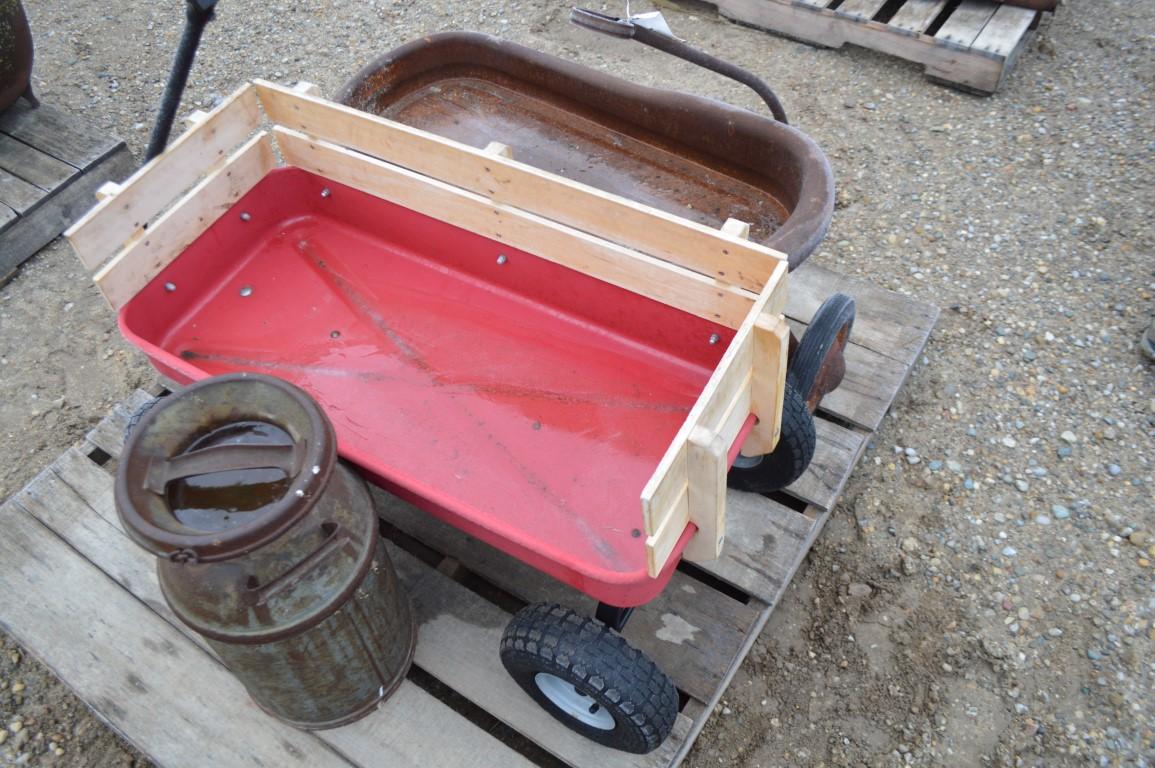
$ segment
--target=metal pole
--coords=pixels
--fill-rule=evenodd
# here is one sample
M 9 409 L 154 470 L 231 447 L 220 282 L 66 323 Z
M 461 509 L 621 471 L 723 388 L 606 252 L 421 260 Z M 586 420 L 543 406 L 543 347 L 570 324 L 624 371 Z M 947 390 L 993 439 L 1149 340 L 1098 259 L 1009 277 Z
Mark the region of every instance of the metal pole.
M 187 81 L 204 28 L 212 18 L 217 0 L 186 0 L 186 23 L 179 46 L 176 53 L 157 116 L 146 155 L 146 163 L 164 151 Z

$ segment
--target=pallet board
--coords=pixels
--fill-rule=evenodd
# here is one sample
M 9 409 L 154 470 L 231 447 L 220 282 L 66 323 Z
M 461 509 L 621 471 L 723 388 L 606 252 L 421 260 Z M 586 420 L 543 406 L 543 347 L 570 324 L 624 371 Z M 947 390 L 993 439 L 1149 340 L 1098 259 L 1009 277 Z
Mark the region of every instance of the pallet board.
M 650 756 L 627 755 L 595 745 L 558 724 L 526 696 L 505 673 L 497 656 L 498 641 L 511 612 L 527 601 L 553 601 L 592 612 L 592 600 L 383 492 L 374 491 L 395 564 L 413 603 L 420 628 L 414 669 L 395 695 L 361 722 L 315 734 L 296 731 L 263 714 L 202 642 L 176 619 L 163 601 L 154 574 L 154 559 L 123 534 L 113 504 L 112 481 L 128 418 L 151 395 L 139 391 L 116 407 L 80 444 L 65 453 L 0 508 L 0 618 L 6 630 L 50 667 L 102 718 L 159 766 L 186 765 L 189 753 L 212 765 L 500 766 L 572 766 L 576 768 L 672 768 L 685 757 L 824 524 L 863 449 L 921 352 L 938 314 L 933 307 L 808 264 L 793 273 L 786 315 L 801 329 L 823 297 L 838 290 L 856 296 L 860 311 L 848 357 L 848 391 L 823 403 L 815 461 L 805 477 L 774 499 L 731 491 L 728 495 L 726 545 L 719 559 L 681 567 L 661 596 L 635 612 L 623 634 L 659 662 L 683 694 L 684 704 L 671 737 Z
M 849 43 L 923 64 L 929 78 L 973 92 L 989 94 L 999 91 L 1026 46 L 1042 12 L 983 0 L 906 0 L 897 4 L 883 0 L 712 0 L 723 16 L 818 46 L 836 48 Z
M 95 191 L 106 182 L 126 178 L 136 165 L 124 142 L 95 129 L 85 121 L 46 104 L 34 109 L 23 101 L 18 101 L 0 114 L 0 284 L 9 279 L 19 265 L 66 229 L 95 203 Z

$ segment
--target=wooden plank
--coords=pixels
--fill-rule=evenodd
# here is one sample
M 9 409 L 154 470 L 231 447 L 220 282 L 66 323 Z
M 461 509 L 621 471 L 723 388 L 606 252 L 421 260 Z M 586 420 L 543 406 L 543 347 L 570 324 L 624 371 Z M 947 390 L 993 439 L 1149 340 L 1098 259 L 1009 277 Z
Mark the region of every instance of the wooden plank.
M 46 191 L 51 191 L 65 182 L 77 173 L 77 169 L 51 156 L 36 150 L 24 143 L 4 134 L 0 134 L 0 168 L 17 177 Z
M 659 259 L 621 246 L 514 207 L 498 203 L 483 196 L 391 164 L 278 126 L 273 130 L 285 162 L 479 234 L 648 297 L 736 329 L 753 303 L 749 293 Z
M 837 8 L 837 12 L 841 14 L 866 20 L 871 20 L 888 0 L 847 0 Z
M 17 216 L 16 212 L 7 206 L 0 203 L 0 233 L 2 233 L 8 224 L 16 220 Z M 0 273 L 0 277 L 2 277 L 3 273 Z
M 905 30 L 887 25 L 848 17 L 829 10 L 820 10 L 779 0 L 717 0 L 716 4 L 723 16 L 821 46 L 835 48 L 849 43 L 924 64 L 928 76 L 945 80 L 965 88 L 989 93 L 997 90 L 1004 70 L 1003 61 L 981 52 L 970 53 L 952 41 L 911 34 Z
M 808 323 L 824 300 L 837 291 L 855 298 L 857 315 L 852 334 L 854 342 L 908 366 L 913 364 L 922 350 L 938 316 L 938 307 L 881 288 L 870 283 L 845 276 L 809 261 L 791 274 L 786 307 L 787 317 Z
M 720 553 L 724 544 L 726 528 L 726 481 L 729 465 L 727 456 L 730 444 L 725 441 L 720 433 L 699 427 L 691 435 L 687 447 L 687 492 L 688 510 L 702 510 L 698 517 L 692 519 L 698 530 L 685 549 L 684 556 L 703 560 L 715 557 Z
M 947 4 L 948 0 L 907 0 L 889 21 L 888 25 L 917 34 L 922 34 L 940 14 Z
M 255 88 L 247 84 L 214 109 L 195 129 L 184 133 L 161 155 L 147 163 L 124 182 L 122 190 L 112 199 L 103 201 L 66 233 L 86 269 L 93 269 L 115 253 L 131 239 L 141 238 L 146 225 L 199 179 L 215 170 L 224 162 L 236 145 L 244 141 L 258 125 L 259 113 Z
M 155 579 L 155 559 L 130 541 L 123 532 L 115 509 L 111 476 L 76 449 L 70 449 L 15 498 L 19 505 L 70 544 L 76 551 L 155 612 L 150 623 L 169 623 L 208 654 L 212 653 L 202 639 L 182 624 L 170 610 Z M 357 723 L 320 733 L 318 737 L 360 765 L 426 766 L 430 744 L 438 744 L 438 765 L 478 768 L 494 765 L 530 766 L 527 761 L 411 683 L 405 680 L 390 699 Z M 255 710 L 242 690 L 238 701 Z M 262 714 L 258 716 L 267 724 L 277 724 L 275 720 Z M 253 738 L 261 739 L 262 732 L 258 729 Z
M 972 44 L 973 48 L 1006 58 L 1012 57 L 1019 49 L 1038 13 L 1029 9 L 1001 4 Z
M 142 289 L 222 214 L 246 193 L 275 166 L 276 162 L 268 134 L 263 131 L 252 138 L 230 157 L 228 162 L 206 177 L 149 227 L 147 235 L 133 242 L 96 273 L 94 280 L 113 309 L 118 309 Z
M 214 765 L 340 766 L 351 764 L 312 736 L 272 720 L 250 702 L 241 684 L 220 665 L 131 595 L 12 502 L 0 507 L 4 536 L 0 537 L 0 561 L 3 565 L 4 588 L 0 590 L 0 623 L 3 629 L 34 654 L 131 743 L 161 764 L 188 765 L 191 753 L 199 764 Z M 211 701 L 212 717 L 204 716 Z
M 999 6 L 989 0 L 962 0 L 961 4 L 953 11 L 948 19 L 936 33 L 935 38 L 948 41 L 969 49 L 987 23 L 992 17 Z
M 756 611 L 684 573 L 676 572 L 665 590 L 649 603 L 636 609 L 625 629 L 624 636 L 659 664 L 682 690 L 703 700 L 708 699 L 745 634 L 756 619 Z M 401 530 L 432 548 L 458 560 L 468 569 L 505 591 L 526 602 L 555 602 L 592 616 L 596 604 L 594 600 L 570 587 L 543 575 L 530 566 L 505 554 L 385 492 L 374 488 L 372 494 L 380 515 Z
M 750 412 L 760 417 L 741 449 L 748 457 L 771 453 L 779 441 L 789 346 L 789 327 L 782 317 L 764 316 L 758 319 L 753 330 L 753 368 L 750 386 Z M 762 418 L 762 414 L 773 414 L 772 418 Z
M 709 573 L 772 605 L 776 603 L 783 589 L 788 585 L 794 567 L 808 551 L 814 532 L 814 521 L 802 514 L 760 495 L 730 490 L 727 496 L 727 535 L 726 544 L 720 558 L 695 564 Z
M 131 173 L 136 164 L 126 146 L 121 145 L 112 154 L 105 157 L 82 174 L 78 173 L 67 183 L 56 188 L 51 196 L 35 208 L 30 214 L 11 223 L 0 235 L 0 278 L 6 275 L 56 237 L 91 206 L 95 189 L 110 178 L 120 179 Z
M 96 425 L 86 436 L 88 443 L 100 449 L 112 457 L 118 457 L 123 447 L 125 430 L 132 415 L 146 403 L 155 397 L 144 390 L 136 389 L 126 399 L 117 403 L 109 414 Z
M 274 84 L 257 81 L 263 107 L 273 122 L 318 138 L 348 147 L 479 194 L 498 203 L 522 209 L 674 263 L 725 282 L 759 292 L 783 255 L 737 236 L 602 191 L 513 160 L 360 111 L 297 94 Z
M 689 719 L 679 715 L 672 734 L 656 751 L 647 755 L 633 755 L 603 747 L 573 732 L 557 721 L 521 690 L 501 665 L 497 651 L 509 614 L 442 574 L 424 565 L 402 550 L 391 548 L 390 553 L 404 581 L 409 585 L 419 629 L 415 663 L 454 690 L 567 764 L 584 768 L 664 768 L 681 745 L 690 725 Z M 431 764 L 441 765 L 436 758 Z
M 42 104 L 34 110 L 25 101 L 18 101 L 0 114 L 0 131 L 40 151 L 83 171 L 115 151 L 122 145 L 122 141 L 84 120 L 71 115 L 48 104 Z
M 23 214 L 42 200 L 48 194 L 38 187 L 0 168 L 0 202 L 12 209 L 18 214 Z
M 824 397 L 818 406 L 820 411 L 869 431 L 877 430 L 890 406 L 906 379 L 911 369 L 904 364 L 852 342 L 845 350 L 846 370 L 845 377 L 838 388 Z M 801 337 L 807 326 L 791 319 L 789 325 L 796 336 Z
M 815 420 L 817 443 L 813 459 L 804 474 L 792 484 L 785 489 L 785 493 L 823 510 L 831 509 L 839 496 L 865 444 L 867 434 L 848 429 L 818 416 Z

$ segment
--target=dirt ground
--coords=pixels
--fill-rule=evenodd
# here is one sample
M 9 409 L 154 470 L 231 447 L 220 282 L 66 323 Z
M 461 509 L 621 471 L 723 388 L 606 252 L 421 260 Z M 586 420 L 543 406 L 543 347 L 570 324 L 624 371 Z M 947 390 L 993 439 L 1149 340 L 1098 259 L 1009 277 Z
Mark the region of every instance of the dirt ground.
M 690 757 L 693 766 L 1146 766 L 1155 763 L 1155 502 L 1155 369 L 1137 353 L 1138 336 L 1154 312 L 1155 117 L 1155 2 L 1067 0 L 1042 28 L 1000 95 L 981 99 L 933 84 L 914 66 L 860 49 L 819 50 L 726 22 L 702 7 L 667 12 L 677 34 L 762 76 L 778 90 L 795 124 L 815 137 L 830 157 L 838 184 L 838 208 L 816 262 L 938 304 L 944 312 L 923 359 L 854 476 L 835 514 Z M 480 29 L 647 84 L 679 87 L 757 110 L 760 102 L 742 87 L 651 51 L 572 28 L 562 3 L 328 0 L 321 2 L 223 0 L 192 75 L 183 111 L 210 107 L 247 77 L 316 82 L 328 95 L 372 56 L 425 33 L 454 28 Z M 58 240 L 31 260 L 0 294 L 0 500 L 15 492 L 131 390 L 154 380 L 144 359 L 121 340 L 109 311 L 65 244 Z M 141 157 L 182 19 L 178 3 L 28 0 L 37 49 L 35 85 L 43 101 L 76 112 L 126 139 Z M 0 761 L 25 764 L 130 765 L 143 762 L 25 651 L 6 637 L 0 667 Z

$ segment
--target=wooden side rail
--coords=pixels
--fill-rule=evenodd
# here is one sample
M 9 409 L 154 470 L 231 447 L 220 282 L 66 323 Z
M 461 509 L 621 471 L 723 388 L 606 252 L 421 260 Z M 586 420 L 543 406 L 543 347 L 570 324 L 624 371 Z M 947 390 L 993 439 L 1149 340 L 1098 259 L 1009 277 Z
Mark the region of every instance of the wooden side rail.
M 695 561 L 717 558 L 725 541 L 725 488 L 729 450 L 751 412 L 760 417 L 743 450 L 772 451 L 780 428 L 780 398 L 784 387 L 789 331 L 782 313 L 786 299 L 787 268 L 784 262 L 772 276 L 736 333 L 719 364 L 642 493 L 648 567 L 651 577 L 661 572 L 687 524 L 693 523 L 699 531 L 686 547 L 685 556 Z M 755 387 L 767 389 L 755 394 Z

